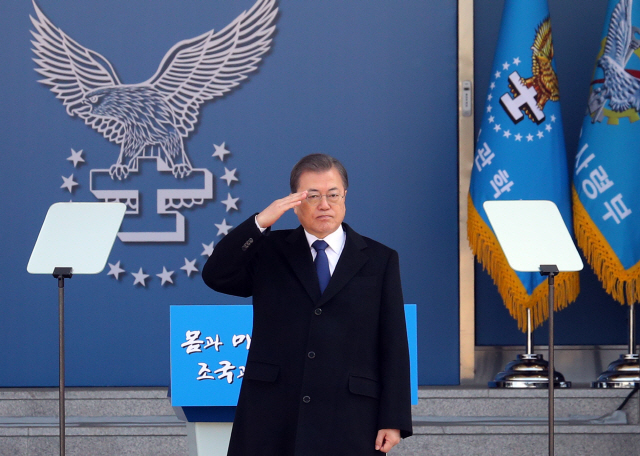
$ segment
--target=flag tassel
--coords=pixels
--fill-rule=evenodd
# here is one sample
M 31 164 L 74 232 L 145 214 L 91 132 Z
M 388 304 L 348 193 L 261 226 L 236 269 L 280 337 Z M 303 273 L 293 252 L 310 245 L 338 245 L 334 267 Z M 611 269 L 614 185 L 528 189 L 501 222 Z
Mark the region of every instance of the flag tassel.
M 576 238 L 578 244 L 606 291 L 619 303 L 631 305 L 639 302 L 640 294 L 640 262 L 626 271 L 617 256 L 591 218 L 581 202 L 575 188 L 572 188 L 572 192 L 574 211 L 574 223 Z

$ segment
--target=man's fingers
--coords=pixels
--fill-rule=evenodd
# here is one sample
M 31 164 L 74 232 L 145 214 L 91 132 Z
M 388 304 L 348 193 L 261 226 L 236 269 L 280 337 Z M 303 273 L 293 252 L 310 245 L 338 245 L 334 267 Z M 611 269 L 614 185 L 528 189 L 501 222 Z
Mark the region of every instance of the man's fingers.
M 380 450 L 382 448 L 384 441 L 384 434 L 383 430 L 379 430 L 377 436 L 375 443 L 375 448 L 376 450 Z
M 378 432 L 375 444 L 375 449 L 385 453 L 389 452 L 394 446 L 400 442 L 400 434 L 399 430 L 395 429 L 382 429 L 378 431 Z
M 307 195 L 307 191 L 291 194 L 272 203 L 260 213 L 257 215 L 257 222 L 261 228 L 267 228 L 271 226 L 287 211 L 301 204 L 301 201 L 305 199 Z
M 299 205 L 306 197 L 307 196 L 307 192 L 305 191 L 303 192 L 302 192 L 291 194 L 281 200 L 292 207 Z

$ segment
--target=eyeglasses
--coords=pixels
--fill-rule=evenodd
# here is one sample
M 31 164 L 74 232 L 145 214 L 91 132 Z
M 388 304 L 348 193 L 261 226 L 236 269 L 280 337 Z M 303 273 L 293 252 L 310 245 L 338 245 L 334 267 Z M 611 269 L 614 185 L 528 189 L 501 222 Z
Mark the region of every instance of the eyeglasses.
M 335 193 L 331 193 L 324 195 L 317 193 L 308 193 L 306 199 L 307 203 L 313 206 L 319 205 L 323 197 L 326 197 L 327 202 L 330 204 L 338 204 L 345 196 L 340 194 L 336 192 Z

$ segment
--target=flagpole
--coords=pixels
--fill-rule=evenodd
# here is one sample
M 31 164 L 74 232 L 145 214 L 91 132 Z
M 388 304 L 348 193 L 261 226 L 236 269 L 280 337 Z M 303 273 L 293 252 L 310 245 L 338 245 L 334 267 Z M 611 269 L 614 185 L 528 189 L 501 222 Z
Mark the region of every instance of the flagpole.
M 636 325 L 635 308 L 635 304 L 631 304 L 629 307 L 629 349 L 628 351 L 629 355 L 639 355 L 636 351 Z

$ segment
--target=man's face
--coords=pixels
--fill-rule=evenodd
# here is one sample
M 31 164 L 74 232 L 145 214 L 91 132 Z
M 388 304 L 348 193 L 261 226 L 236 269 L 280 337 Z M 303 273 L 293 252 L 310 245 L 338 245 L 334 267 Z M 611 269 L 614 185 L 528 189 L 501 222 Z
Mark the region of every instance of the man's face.
M 325 197 L 321 197 L 319 202 L 315 207 L 307 201 L 309 200 L 303 200 L 300 206 L 297 206 L 294 210 L 301 224 L 307 232 L 321 239 L 337 230 L 344 218 L 346 210 L 345 205 L 345 199 L 341 198 L 339 202 L 335 203 L 329 203 Z M 310 194 L 316 194 L 325 195 L 332 194 L 347 195 L 340 175 L 336 168 L 332 168 L 324 172 L 313 172 L 309 171 L 302 173 L 299 180 L 297 192 L 307 191 Z

